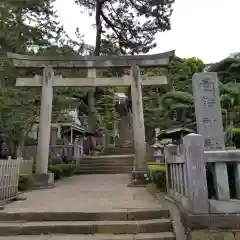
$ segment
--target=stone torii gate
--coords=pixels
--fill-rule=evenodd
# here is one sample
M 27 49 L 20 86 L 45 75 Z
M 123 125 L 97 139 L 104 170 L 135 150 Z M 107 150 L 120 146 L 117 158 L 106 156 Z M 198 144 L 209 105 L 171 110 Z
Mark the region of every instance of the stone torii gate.
M 160 85 L 167 84 L 167 80 L 166 76 L 148 77 L 147 78 L 140 75 L 139 67 L 147 68 L 152 67 L 164 66 L 168 65 L 169 58 L 174 55 L 174 51 L 151 55 L 129 56 L 98 56 L 60 57 L 29 56 L 12 53 L 8 53 L 8 57 L 12 60 L 15 67 L 20 68 L 43 68 L 43 76 L 36 75 L 32 78 L 16 78 L 16 86 L 40 87 L 42 88 L 38 143 L 36 165 L 36 173 L 35 180 L 41 185 L 47 185 L 50 183 L 48 169 L 49 147 L 52 109 L 53 87 L 95 87 L 102 86 L 106 87 L 121 86 L 131 86 L 132 105 L 133 117 L 133 125 L 135 156 L 135 160 L 133 174 L 136 183 L 140 183 L 147 170 L 146 161 L 145 157 L 146 153 L 145 132 L 143 111 L 141 86 Z M 126 68 L 131 67 L 130 76 L 127 75 L 120 78 L 96 78 L 96 69 L 112 68 L 113 67 Z M 88 69 L 88 78 L 64 78 L 61 76 L 55 76 L 53 70 L 57 68 L 83 68 Z

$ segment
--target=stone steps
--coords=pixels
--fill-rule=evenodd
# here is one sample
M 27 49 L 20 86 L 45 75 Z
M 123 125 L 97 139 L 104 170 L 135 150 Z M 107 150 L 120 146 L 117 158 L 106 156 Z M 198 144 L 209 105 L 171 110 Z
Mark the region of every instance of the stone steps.
M 96 167 L 91 167 L 93 168 L 88 168 L 78 169 L 76 172 L 76 174 L 116 174 L 131 173 L 132 171 L 132 167 L 119 167 L 115 169 L 99 169 Z
M 149 233 L 153 233 L 167 231 L 172 231 L 172 222 L 168 219 L 159 219 L 155 220 L 129 221 L 58 221 L 50 222 L 52 221 L 36 222 L 4 222 L 0 223 L 0 236 L 19 235 L 36 235 L 53 233 L 54 234 L 95 234 L 99 233 L 106 234 L 126 234 Z
M 77 173 L 82 174 L 95 174 L 93 173 L 99 174 L 104 173 L 108 174 L 121 173 L 131 173 L 133 164 L 134 156 L 133 154 L 130 154 L 126 155 L 117 155 L 97 156 L 89 156 L 85 157 L 81 160 L 79 169 L 78 169 Z
M 125 154 L 133 154 L 134 152 L 134 151 L 133 147 L 114 147 L 112 148 L 108 148 L 104 149 L 103 153 L 100 154 L 103 155 L 111 155 L 111 154 L 115 155 L 124 153 Z
M 85 160 L 93 160 L 91 161 L 98 160 L 102 160 L 106 161 L 114 159 L 116 160 L 121 159 L 126 159 L 130 160 L 134 158 L 134 154 L 120 154 L 116 155 L 107 155 L 101 156 L 103 155 L 93 156 L 86 156 L 82 159 Z
M 113 210 L 109 212 L 56 212 L 32 212 L 6 213 L 0 212 L 0 235 L 5 237 L 10 236 L 10 240 L 25 240 L 27 235 L 31 235 L 32 239 L 40 240 L 55 239 L 51 237 L 58 237 L 62 234 L 66 234 L 64 239 L 75 239 L 74 236 L 81 240 L 81 238 L 92 240 L 96 239 L 117 240 L 175 240 L 175 236 L 173 233 L 173 227 L 168 209 L 124 209 L 120 210 Z M 18 236 L 15 239 L 13 236 Z
M 169 232 L 163 232 L 159 233 L 150 233 L 144 234 L 146 233 L 136 234 L 123 234 L 119 235 L 109 234 L 93 234 L 89 235 L 81 234 L 71 234 L 67 235 L 63 234 L 58 234 L 38 235 L 31 235 L 11 236 L 10 235 L 9 240 L 175 240 L 175 237 L 173 233 Z M 0 237 L 0 240 L 6 240 L 7 238 L 5 235 L 4 237 Z
M 156 219 L 169 218 L 170 216 L 169 210 L 164 208 L 158 209 L 142 209 L 144 210 L 139 209 L 135 210 L 136 209 L 123 209 L 107 211 L 102 211 L 80 212 L 22 212 L 0 212 L 0 223 L 6 221 L 10 222 L 13 221 L 23 221 L 27 222 L 32 221 L 87 221 L 114 221 L 121 220 L 119 221 L 136 220 L 143 220 Z
M 97 167 L 106 167 L 113 166 L 117 167 L 124 166 L 132 166 L 132 161 L 124 161 L 120 162 L 110 161 L 107 162 L 103 161 L 94 161 L 96 162 L 92 161 L 88 162 L 86 161 L 84 161 L 80 163 L 82 167 L 88 167 L 93 165 Z
M 112 164 L 117 165 L 132 165 L 133 161 L 133 158 L 123 159 L 125 158 L 114 158 L 114 157 L 110 159 L 100 159 L 102 158 L 96 159 L 82 159 L 80 162 L 81 165 L 95 164 L 102 165 L 108 165 Z

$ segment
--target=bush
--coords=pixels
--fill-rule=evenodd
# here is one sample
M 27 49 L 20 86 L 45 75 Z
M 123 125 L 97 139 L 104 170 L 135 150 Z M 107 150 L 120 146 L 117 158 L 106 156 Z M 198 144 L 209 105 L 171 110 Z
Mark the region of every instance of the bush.
M 153 182 L 156 184 L 157 188 L 165 192 L 166 192 L 167 189 L 166 184 L 166 172 L 164 171 L 157 171 L 152 173 L 153 177 Z
M 24 145 L 27 146 L 33 146 L 37 145 L 38 141 L 37 139 L 34 139 L 30 137 L 26 137 L 24 140 Z
M 24 191 L 31 188 L 31 187 L 33 183 L 33 176 L 30 174 L 23 174 L 19 176 L 19 183 L 18 187 L 19 191 Z
M 49 165 L 53 165 L 64 164 L 73 164 L 77 161 L 75 159 L 71 157 L 55 156 L 56 157 L 51 157 L 49 160 Z
M 54 179 L 57 180 L 61 179 L 61 178 L 70 176 L 74 174 L 75 167 L 74 165 L 66 164 L 57 164 L 53 165 L 49 165 L 48 170 L 53 173 L 54 173 Z
M 151 181 L 152 182 L 156 184 L 157 188 L 158 188 L 163 191 L 166 191 L 166 169 L 164 164 L 157 164 L 153 163 L 155 164 L 149 164 L 148 166 L 149 174 L 149 178 Z
M 233 132 L 233 139 L 232 140 L 234 144 L 237 149 L 240 149 L 240 128 L 235 128 Z

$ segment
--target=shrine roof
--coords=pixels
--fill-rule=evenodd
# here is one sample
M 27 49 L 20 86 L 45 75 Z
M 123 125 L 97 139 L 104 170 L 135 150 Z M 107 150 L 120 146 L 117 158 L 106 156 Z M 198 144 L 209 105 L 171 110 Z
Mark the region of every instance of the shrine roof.
M 177 139 L 183 137 L 181 136 L 186 135 L 194 132 L 194 130 L 188 128 L 180 127 L 178 128 L 176 128 L 168 129 L 160 131 L 159 135 L 156 137 L 160 140 L 161 140 L 165 138 Z

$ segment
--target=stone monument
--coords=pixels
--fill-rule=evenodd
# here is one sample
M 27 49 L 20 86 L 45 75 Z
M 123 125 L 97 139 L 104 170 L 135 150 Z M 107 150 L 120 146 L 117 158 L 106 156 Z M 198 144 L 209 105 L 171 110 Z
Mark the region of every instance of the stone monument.
M 225 146 L 223 126 L 220 101 L 219 85 L 217 73 L 213 72 L 204 72 L 202 73 L 198 73 L 194 74 L 192 81 L 193 90 L 195 107 L 196 120 L 198 133 L 204 137 L 204 149 L 207 151 L 221 150 L 225 150 Z
M 164 159 L 163 152 L 164 147 L 158 139 L 158 136 L 160 132 L 160 128 L 155 128 L 155 134 L 154 145 L 153 143 L 152 148 L 154 149 L 153 156 L 154 160 L 155 158 L 156 163 L 164 163 Z

